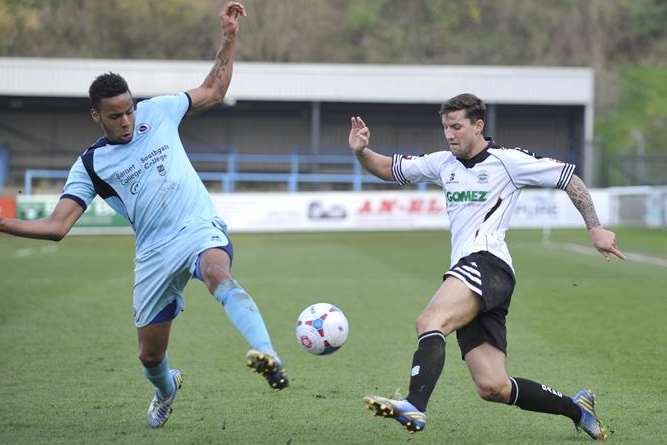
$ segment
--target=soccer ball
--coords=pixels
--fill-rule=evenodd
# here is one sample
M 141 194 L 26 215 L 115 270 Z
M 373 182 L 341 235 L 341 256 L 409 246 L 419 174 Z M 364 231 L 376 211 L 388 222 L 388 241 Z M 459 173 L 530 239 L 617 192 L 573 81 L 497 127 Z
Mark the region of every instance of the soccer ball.
M 326 303 L 316 303 L 306 308 L 299 316 L 296 325 L 296 336 L 297 340 L 304 350 L 315 355 L 324 355 L 333 353 L 341 347 L 346 341 L 349 333 L 348 320 L 342 311 L 336 306 Z

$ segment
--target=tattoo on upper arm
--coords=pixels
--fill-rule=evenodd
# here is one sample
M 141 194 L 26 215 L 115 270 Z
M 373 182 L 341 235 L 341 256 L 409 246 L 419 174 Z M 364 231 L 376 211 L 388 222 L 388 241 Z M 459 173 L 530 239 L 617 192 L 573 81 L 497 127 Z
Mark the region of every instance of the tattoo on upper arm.
M 587 229 L 598 226 L 600 225 L 599 220 L 594 207 L 591 196 L 587 188 L 581 179 L 574 174 L 565 190 L 569 197 L 584 219 Z

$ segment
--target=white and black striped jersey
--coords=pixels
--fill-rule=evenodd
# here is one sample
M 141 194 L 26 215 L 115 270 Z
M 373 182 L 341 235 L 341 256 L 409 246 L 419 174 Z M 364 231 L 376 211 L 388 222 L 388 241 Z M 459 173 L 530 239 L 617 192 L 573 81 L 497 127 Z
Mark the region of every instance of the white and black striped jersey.
M 417 157 L 395 154 L 392 159 L 392 173 L 395 181 L 401 185 L 423 182 L 430 182 L 440 185 L 444 191 L 451 232 L 451 265 L 455 264 L 461 258 L 474 252 L 487 251 L 503 260 L 511 267 L 512 261 L 505 240 L 505 234 L 521 189 L 527 186 L 566 189 L 576 166 L 548 158 L 540 158 L 529 152 L 518 148 L 502 148 L 490 140 L 488 146 L 471 160 L 457 159 L 450 151 L 440 151 Z

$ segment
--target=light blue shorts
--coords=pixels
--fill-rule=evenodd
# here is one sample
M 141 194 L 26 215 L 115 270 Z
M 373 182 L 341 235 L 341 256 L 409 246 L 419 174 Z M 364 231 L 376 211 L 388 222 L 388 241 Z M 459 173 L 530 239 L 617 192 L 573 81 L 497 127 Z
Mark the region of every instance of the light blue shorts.
M 195 272 L 198 261 L 199 255 L 207 249 L 219 247 L 231 252 L 231 243 L 226 233 L 226 225 L 217 217 L 214 221 L 193 224 L 183 228 L 167 243 L 143 253 L 135 259 L 135 280 L 133 292 L 133 311 L 134 322 L 137 327 L 142 327 L 159 322 L 173 319 L 185 306 L 183 291 L 188 282 Z

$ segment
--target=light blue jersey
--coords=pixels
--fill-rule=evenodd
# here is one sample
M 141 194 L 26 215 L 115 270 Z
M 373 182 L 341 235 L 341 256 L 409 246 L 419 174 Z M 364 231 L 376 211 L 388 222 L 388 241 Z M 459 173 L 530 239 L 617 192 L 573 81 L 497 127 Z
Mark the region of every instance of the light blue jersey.
M 127 144 L 110 145 L 105 138 L 101 138 L 78 159 L 71 169 L 62 197 L 72 198 L 86 209 L 96 195 L 100 195 L 114 210 L 128 220 L 136 235 L 136 248 L 137 254 L 156 247 L 174 237 L 177 232 L 187 225 L 203 221 L 211 221 L 216 215 L 214 206 L 206 189 L 190 163 L 179 136 L 178 129 L 180 122 L 190 106 L 190 99 L 186 92 L 172 96 L 161 96 L 139 102 L 136 109 L 136 121 L 133 139 Z
M 223 248 L 232 257 L 231 243 L 227 237 L 225 224 L 217 217 L 214 206 L 207 191 L 190 162 L 179 137 L 178 126 L 191 104 L 187 92 L 173 96 L 162 96 L 139 102 L 136 111 L 136 121 L 133 139 L 127 144 L 111 144 L 103 137 L 84 152 L 72 167 L 61 198 L 71 198 L 85 209 L 97 194 L 131 224 L 136 236 L 135 281 L 133 291 L 134 323 L 139 327 L 171 319 L 184 307 L 183 290 L 196 268 L 200 253 L 211 248 Z

